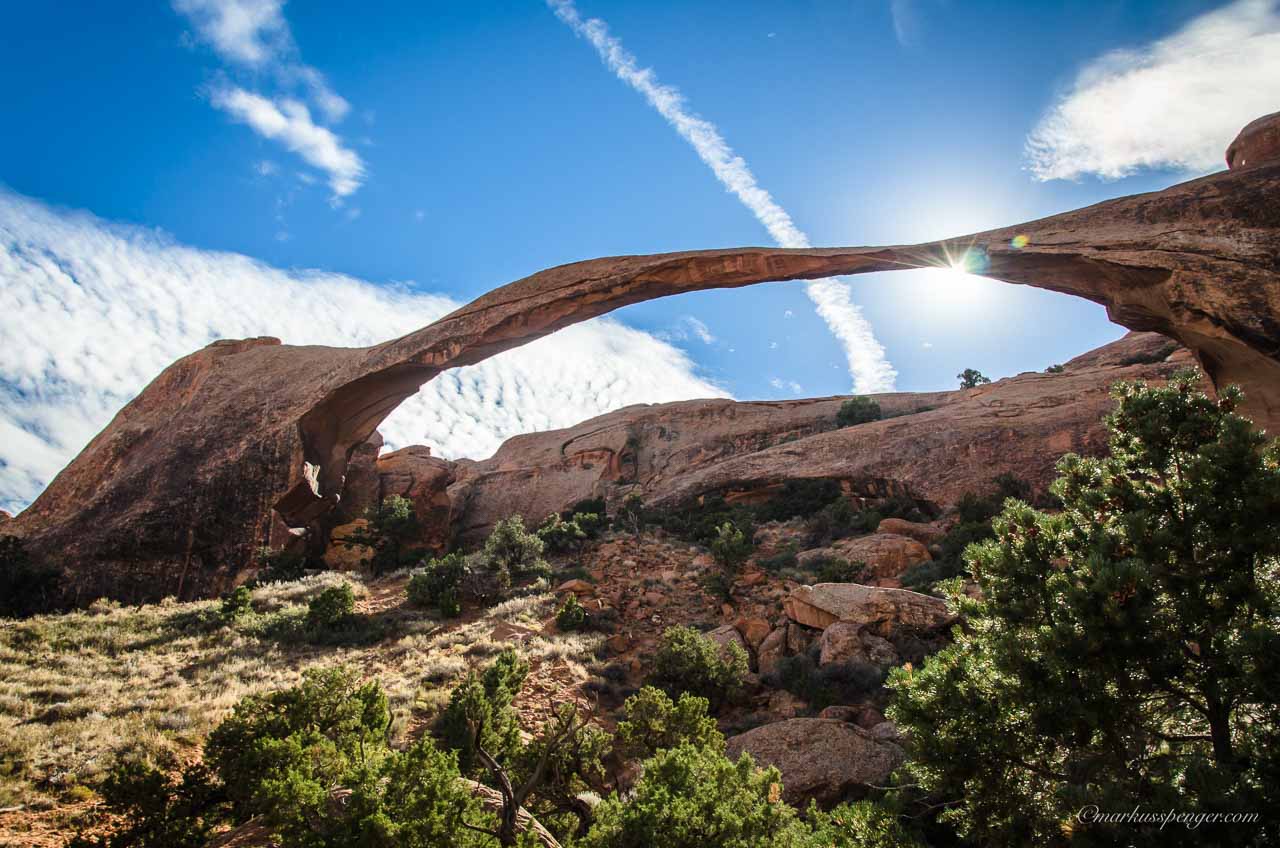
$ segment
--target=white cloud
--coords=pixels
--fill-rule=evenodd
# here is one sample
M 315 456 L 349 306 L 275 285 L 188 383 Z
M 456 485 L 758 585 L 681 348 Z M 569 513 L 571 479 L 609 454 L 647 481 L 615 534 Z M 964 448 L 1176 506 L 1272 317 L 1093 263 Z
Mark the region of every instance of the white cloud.
M 172 0 L 173 8 L 191 22 L 200 37 L 227 63 L 256 70 L 267 69 L 274 72 L 283 85 L 303 87 L 329 121 L 341 121 L 350 110 L 350 104 L 333 90 L 318 70 L 301 62 L 299 51 L 283 13 L 284 0 Z
M 794 317 L 793 311 L 789 309 L 784 311 L 784 319 L 790 319 Z
M 185 248 L 157 231 L 114 225 L 84 213 L 60 211 L 0 189 L 0 384 L 0 509 L 21 509 L 144 386 L 174 360 L 216 339 L 274 335 L 292 344 L 369 345 L 428 324 L 460 305 L 447 297 L 372 284 L 340 274 L 277 269 L 242 255 Z M 404 404 L 380 428 L 392 448 L 420 442 L 449 457 L 489 455 L 503 439 L 517 433 L 568 425 L 630 403 L 727 396 L 724 391 L 698 377 L 684 352 L 608 318 L 582 323 L 475 366 L 445 372 Z
M 365 175 L 365 166 L 357 154 L 343 146 L 339 138 L 328 129 L 314 123 L 305 104 L 289 99 L 274 101 L 237 87 L 216 89 L 211 96 L 211 103 L 266 138 L 278 141 L 312 165 L 328 174 L 330 186 L 336 199 L 352 194 L 361 184 Z
M 780 378 L 775 377 L 770 380 L 770 386 L 779 391 L 789 391 L 793 394 L 799 395 L 803 390 L 803 387 L 798 383 L 794 381 L 786 381 Z
M 811 246 L 807 236 L 797 228 L 787 212 L 757 182 L 746 162 L 730 147 L 713 124 L 690 111 L 681 92 L 658 81 L 652 69 L 642 68 L 616 37 L 610 35 L 606 23 L 597 18 L 583 20 L 572 0 L 546 0 L 550 8 L 574 33 L 591 44 L 607 67 L 620 79 L 643 96 L 691 146 L 716 177 L 754 215 L 780 247 L 802 248 Z M 813 280 L 805 287 L 819 314 L 844 346 L 856 392 L 867 393 L 892 389 L 896 374 L 859 307 L 853 303 L 849 286 L 832 279 Z
M 915 0 L 890 0 L 890 10 L 896 38 L 902 46 L 911 46 L 915 41 L 920 27 L 919 14 L 915 4 Z
M 925 341 L 922 344 L 922 348 L 927 350 L 928 349 L 932 349 L 934 345 L 931 342 Z
M 189 18 L 201 37 L 212 46 L 217 53 L 227 61 L 252 67 L 260 67 L 293 47 L 292 38 L 282 12 L 283 0 L 173 0 L 173 9 Z
M 1274 111 L 1280 99 L 1280 12 L 1277 0 L 1241 0 L 1197 17 L 1176 33 L 1139 48 L 1114 51 L 1088 64 L 1079 74 L 1072 88 L 1047 114 L 1027 139 L 1029 169 L 1039 180 L 1074 179 L 1089 173 L 1116 180 L 1144 168 L 1173 168 L 1201 174 L 1224 166 L 1224 149 L 1246 122 Z

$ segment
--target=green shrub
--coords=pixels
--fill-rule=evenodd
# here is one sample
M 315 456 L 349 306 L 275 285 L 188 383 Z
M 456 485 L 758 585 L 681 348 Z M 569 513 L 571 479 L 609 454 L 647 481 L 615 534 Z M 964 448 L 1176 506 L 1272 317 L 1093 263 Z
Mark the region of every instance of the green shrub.
M 812 576 L 811 583 L 858 583 L 865 582 L 869 575 L 868 568 L 864 562 L 850 562 L 841 558 L 820 556 L 812 558 L 805 564 L 804 569 Z
M 783 485 L 782 489 L 767 502 L 756 508 L 756 519 L 762 522 L 773 521 L 784 521 L 799 517 L 804 518 L 812 515 L 844 495 L 839 481 L 827 478 L 788 480 Z
M 452 553 L 440 558 L 434 558 L 425 562 L 420 569 L 412 575 L 406 588 L 407 598 L 412 605 L 422 608 L 436 607 L 446 618 L 458 615 L 460 591 L 467 573 L 466 559 L 460 553 Z
M 870 800 L 842 804 L 827 812 L 812 806 L 808 812 L 808 822 L 812 831 L 803 844 L 807 848 L 901 848 L 924 848 L 925 844 L 918 835 L 903 824 L 905 818 L 888 806 Z
M 228 717 L 211 733 L 205 746 L 205 761 L 219 777 L 238 812 L 247 815 L 265 812 L 268 806 L 261 797 L 262 787 L 271 781 L 283 778 L 295 763 L 312 755 L 323 758 L 338 774 L 360 758 L 362 749 L 374 743 L 385 743 L 390 720 L 385 693 L 375 681 L 361 685 L 354 670 L 339 667 L 307 670 L 299 686 L 262 695 L 251 695 L 242 700 Z
M 526 530 L 522 516 L 515 515 L 497 523 L 487 539 L 479 556 L 482 569 L 490 575 L 499 592 L 512 585 L 519 585 L 541 577 L 548 577 L 551 570 L 543 558 L 545 545 L 537 535 Z
M 622 502 L 615 516 L 614 523 L 615 527 L 639 537 L 649 522 L 650 517 L 639 494 L 632 492 L 627 495 Z
M 727 522 L 736 526 L 750 539 L 755 533 L 755 519 L 752 509 L 740 504 L 728 505 L 721 494 L 706 494 L 699 500 L 683 504 L 676 508 L 659 513 L 648 512 L 646 520 L 661 527 L 669 533 L 687 541 L 707 547 L 717 538 L 720 528 Z
M 842 428 L 875 421 L 882 418 L 881 408 L 877 402 L 865 396 L 855 396 L 842 404 L 837 413 L 836 420 L 838 427 Z
M 776 573 L 795 568 L 798 562 L 798 552 L 796 544 L 789 544 L 781 550 L 770 556 L 757 558 L 757 563 L 761 568 L 772 573 Z
M 55 605 L 58 594 L 59 576 L 55 570 L 38 565 L 33 561 L 26 550 L 23 540 L 11 535 L 0 535 L 0 617 L 20 618 L 51 610 Z
M 418 557 L 418 552 L 410 547 L 420 534 L 420 526 L 412 500 L 399 495 L 391 495 L 366 511 L 367 526 L 347 536 L 341 543 L 350 546 L 362 546 L 371 548 L 373 553 L 369 561 L 370 568 L 376 576 L 411 565 Z
M 232 622 L 252 611 L 252 594 L 248 586 L 240 586 L 221 598 L 220 615 L 225 622 Z
M 781 780 L 776 768 L 759 769 L 745 753 L 737 762 L 729 761 L 719 749 L 684 744 L 658 753 L 644 763 L 642 776 L 626 801 L 614 795 L 597 805 L 595 821 L 580 848 L 712 848 L 796 848 L 808 830 L 799 821 L 794 808 L 780 802 Z
M 961 389 L 971 389 L 984 384 L 988 384 L 992 381 L 975 369 L 968 368 L 957 375 Z
M 754 543 L 740 528 L 730 522 L 726 522 L 718 528 L 716 536 L 710 546 L 712 555 L 715 560 L 722 568 L 732 571 L 740 569 L 754 550 Z
M 329 587 L 309 601 L 306 619 L 306 625 L 309 630 L 320 631 L 337 627 L 345 623 L 354 612 L 355 596 L 350 584 L 344 583 L 337 586 Z
M 687 692 L 707 699 L 713 708 L 718 708 L 736 699 L 741 693 L 748 670 L 748 657 L 740 646 L 732 644 L 724 648 L 691 627 L 677 626 L 665 630 L 653 660 L 652 682 L 672 695 Z
M 1213 830 L 1083 821 L 1076 814 L 1086 803 L 1104 811 L 1134 809 L 1234 813 L 1269 809 L 1280 796 L 1280 722 L 1275 693 L 1280 692 L 1280 502 L 1280 448 L 1235 412 L 1242 395 L 1230 386 L 1211 399 L 1198 389 L 1197 374 L 1182 374 L 1161 387 L 1122 383 L 1113 390 L 1118 404 L 1108 417 L 1109 455 L 1099 459 L 1067 455 L 1060 460 L 1054 489 L 1065 509 L 1052 515 L 1011 500 L 994 523 L 995 538 L 968 549 L 982 597 L 955 597 L 967 626 L 955 630 L 955 644 L 934 655 L 917 671 L 894 670 L 890 716 L 906 731 L 909 771 L 932 797 L 956 799 L 945 814 L 967 844 L 1105 845 L 1262 845 L 1277 841 L 1275 821 L 1212 825 Z
M 819 710 L 832 705 L 858 703 L 880 692 L 886 674 L 876 665 L 858 662 L 833 663 L 820 667 L 809 653 L 783 658 L 766 681 L 776 688 L 784 689 L 807 702 L 813 709 Z
M 586 610 L 578 601 L 576 595 L 570 592 L 556 614 L 556 622 L 558 629 L 564 632 L 569 632 L 581 629 L 585 625 L 587 618 Z
M 205 848 L 219 822 L 226 812 L 224 794 L 203 765 L 197 764 L 187 767 L 180 778 L 173 778 L 157 768 L 140 762 L 117 762 L 99 789 L 105 806 L 117 819 L 112 833 L 98 837 L 78 836 L 70 842 L 68 848 Z
M 544 544 L 546 550 L 551 553 L 563 553 L 578 549 L 589 536 L 580 524 L 576 516 L 566 519 L 560 514 L 552 514 L 537 531 L 537 536 Z
M 1045 368 L 1045 373 L 1050 374 L 1060 374 L 1065 372 L 1065 366 L 1061 364 L 1055 364 Z
M 687 744 L 700 748 L 709 747 L 719 751 L 724 749 L 724 738 L 717 728 L 715 720 L 709 716 L 709 701 L 685 691 L 674 702 L 663 690 L 645 685 L 638 693 L 628 698 L 623 707 L 626 718 L 618 723 L 616 734 L 620 748 L 626 756 L 641 759 L 650 757 L 660 751 Z
M 472 672 L 452 691 L 449 703 L 437 722 L 435 732 L 446 746 L 457 751 L 459 766 L 463 773 L 474 773 L 478 769 L 474 734 L 477 726 L 482 727 L 481 743 L 487 752 L 496 758 L 510 759 L 520 751 L 520 730 L 517 715 L 511 706 L 529 671 L 528 665 L 514 649 L 507 648 L 480 675 Z
M 297 581 L 306 575 L 306 555 L 296 551 L 274 550 L 269 547 L 260 547 L 256 553 L 258 569 L 255 579 L 260 584 Z

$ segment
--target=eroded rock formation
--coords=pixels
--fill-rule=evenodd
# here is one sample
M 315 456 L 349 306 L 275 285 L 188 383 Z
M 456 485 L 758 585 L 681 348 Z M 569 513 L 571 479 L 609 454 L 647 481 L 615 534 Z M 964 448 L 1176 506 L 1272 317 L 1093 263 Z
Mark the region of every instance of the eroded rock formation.
M 6 530 L 24 536 L 36 554 L 67 569 L 70 592 L 80 601 L 103 593 L 128 598 L 199 595 L 220 588 L 251 561 L 254 549 L 334 522 L 352 458 L 393 408 L 443 370 L 468 364 L 625 305 L 687 291 L 960 263 L 988 277 L 1073 294 L 1105 305 L 1112 319 L 1129 328 L 1162 332 L 1192 349 L 1214 383 L 1241 383 L 1249 394 L 1248 414 L 1273 430 L 1280 420 L 1280 166 L 1254 138 L 1255 127 L 1233 147 L 1242 166 L 1154 193 L 1113 200 L 1070 213 L 962 238 L 911 246 L 785 250 L 746 248 L 598 259 L 552 268 L 498 289 L 417 332 L 367 349 L 281 345 L 275 338 L 218 342 L 171 365 L 112 421 Z

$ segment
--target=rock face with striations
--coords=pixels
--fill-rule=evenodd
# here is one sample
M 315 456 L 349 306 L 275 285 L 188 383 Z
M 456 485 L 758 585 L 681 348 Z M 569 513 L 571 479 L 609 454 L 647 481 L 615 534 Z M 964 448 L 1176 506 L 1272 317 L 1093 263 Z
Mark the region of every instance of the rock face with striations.
M 219 342 L 177 361 L 128 404 L 27 510 L 5 525 L 6 532 L 24 537 L 34 555 L 63 569 L 68 599 L 83 601 L 102 594 L 128 599 L 204 595 L 223 588 L 252 562 L 255 549 L 307 535 L 317 552 L 331 527 L 343 520 L 341 502 L 351 460 L 393 408 L 445 369 L 472 364 L 570 325 L 634 303 L 689 291 L 923 267 L 944 267 L 961 254 L 967 267 L 994 279 L 1072 294 L 1105 305 L 1112 320 L 1132 329 L 1160 331 L 1191 349 L 1215 384 L 1240 383 L 1249 394 L 1245 412 L 1273 430 L 1280 421 L 1280 168 L 1253 132 L 1237 143 L 1249 164 L 1149 194 L 1121 198 L 1041 220 L 945 241 L 910 246 L 784 249 L 742 248 L 598 259 L 553 268 L 495 290 L 423 329 L 380 345 L 359 349 L 281 345 L 275 338 Z M 714 467 L 721 480 L 766 478 L 754 462 L 787 458 L 788 445 L 777 445 L 732 468 L 725 462 Z M 840 438 L 825 433 L 807 445 L 820 470 L 834 466 Z M 870 452 L 891 439 L 902 422 L 885 421 L 865 430 L 857 445 Z M 705 476 L 669 487 L 674 500 L 716 481 Z M 977 390 L 967 416 L 979 414 L 983 390 Z M 877 463 L 867 457 L 861 468 L 870 475 Z M 957 439 L 952 448 L 962 455 L 970 446 Z M 1075 402 L 1065 391 L 1057 402 Z

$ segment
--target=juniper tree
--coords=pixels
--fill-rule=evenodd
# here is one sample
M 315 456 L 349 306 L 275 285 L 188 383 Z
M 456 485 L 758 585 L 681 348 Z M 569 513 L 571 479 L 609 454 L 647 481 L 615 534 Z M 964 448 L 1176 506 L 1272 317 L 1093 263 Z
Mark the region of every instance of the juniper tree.
M 1195 374 L 1182 374 L 1162 388 L 1133 383 L 1116 386 L 1117 409 L 1107 418 L 1110 455 L 1099 460 L 1066 455 L 1053 490 L 1065 507 L 1053 516 L 1011 500 L 994 523 L 995 539 L 970 547 L 966 555 L 983 598 L 956 597 L 968 622 L 954 645 L 931 658 L 921 670 L 897 669 L 891 680 L 897 696 L 889 714 L 907 731 L 914 775 L 963 835 L 981 844 L 1261 844 L 1277 823 L 1163 827 L 1098 823 L 1088 810 L 1222 813 L 1275 811 L 1280 790 L 1280 443 L 1270 443 L 1235 411 L 1242 395 L 1230 387 L 1215 401 L 1197 389 Z

